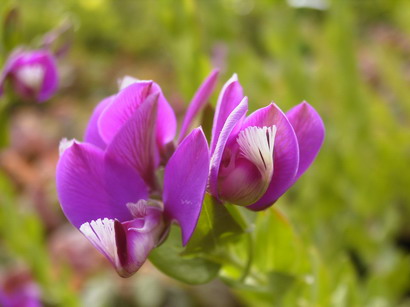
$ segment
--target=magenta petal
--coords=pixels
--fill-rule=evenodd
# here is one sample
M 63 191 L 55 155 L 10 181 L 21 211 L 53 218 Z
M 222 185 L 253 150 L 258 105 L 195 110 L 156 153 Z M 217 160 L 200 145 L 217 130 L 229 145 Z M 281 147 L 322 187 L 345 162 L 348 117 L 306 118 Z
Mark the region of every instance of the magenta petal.
M 54 57 L 47 51 L 38 51 L 42 53 L 38 59 L 39 64 L 42 64 L 45 70 L 45 76 L 44 74 L 43 84 L 38 95 L 38 101 L 42 102 L 48 99 L 53 95 L 56 90 L 58 86 L 58 78 L 57 65 Z
M 228 117 L 235 108 L 237 107 L 244 97 L 242 88 L 239 82 L 236 74 L 234 74 L 224 85 L 218 98 L 213 124 L 212 136 L 210 150 L 212 155 L 214 151 L 220 134 Z
M 248 117 L 243 124 L 242 129 L 251 126 L 255 126 L 259 127 L 276 125 L 277 129 L 274 147 L 274 170 L 271 182 L 266 193 L 254 204 L 246 208 L 253 210 L 262 210 L 271 205 L 281 196 L 286 192 L 293 183 L 298 169 L 299 161 L 299 150 L 296 136 L 292 126 L 287 118 L 277 105 L 272 103 L 267 107 L 257 110 Z
M 158 112 L 156 134 L 157 142 L 161 147 L 167 143 L 173 140 L 176 132 L 176 118 L 173 110 L 163 95 L 159 86 L 155 83 L 151 81 L 138 81 L 128 86 L 119 92 L 117 96 L 113 99 L 113 103 L 102 113 L 98 124 L 102 138 L 106 143 L 110 142 L 121 128 L 134 113 L 150 94 L 159 93 L 158 104 Z
M 149 93 L 152 85 L 152 81 L 145 81 L 132 84 L 121 91 L 117 95 L 113 100 L 113 101 L 102 113 L 98 122 L 99 130 L 102 138 L 108 145 L 121 128 L 128 120 L 145 100 Z
M 126 256 L 119 259 L 122 263 L 124 273 L 126 273 L 125 277 L 129 276 L 138 270 L 145 261 L 152 249 L 157 245 L 164 230 L 164 224 L 162 218 L 162 209 L 150 207 L 146 211 L 146 215 L 142 218 L 133 220 L 133 221 L 123 223 L 122 226 L 126 234 Z M 144 221 L 142 226 L 138 225 L 140 223 L 139 219 Z M 117 244 L 118 251 L 121 251 L 120 246 Z M 120 243 L 118 239 L 116 243 Z
M 219 135 L 217 144 L 216 144 L 214 153 L 212 155 L 210 168 L 209 181 L 209 188 L 210 192 L 213 196 L 218 198 L 218 175 L 221 162 L 225 147 L 235 127 L 240 124 L 246 113 L 248 109 L 247 96 L 241 102 L 232 112 L 227 119 Z
M 84 143 L 82 144 L 74 143 L 71 147 L 67 148 L 62 155 L 58 163 L 56 176 L 58 197 L 64 212 L 66 216 L 72 224 L 78 228 L 84 223 L 101 218 L 117 219 L 120 221 L 132 220 L 132 216 L 125 204 L 136 201 L 147 198 L 147 189 L 143 181 L 136 171 L 127 167 L 122 166 L 115 161 L 104 156 L 104 152 L 100 149 L 90 144 Z
M 209 98 L 214 90 L 219 72 L 220 70 L 214 69 L 208 77 L 204 81 L 199 88 L 195 94 L 189 106 L 183 121 L 179 137 L 179 142 L 183 140 L 187 133 L 194 119 L 208 101 Z
M 209 150 L 205 136 L 201 128 L 197 128 L 192 131 L 182 142 L 177 148 L 165 167 L 163 200 L 164 204 L 164 212 L 169 219 L 177 221 L 181 228 L 183 245 L 187 244 L 195 229 L 201 210 L 206 187 L 209 170 Z
M 150 94 L 159 93 L 158 104 L 157 127 L 157 144 L 161 147 L 173 140 L 176 134 L 177 121 L 176 120 L 175 114 L 171 106 L 168 102 L 164 96 L 160 87 L 157 83 L 154 82 L 151 89 Z
M 84 137 L 84 141 L 88 143 L 90 143 L 102 149 L 105 149 L 106 145 L 105 141 L 102 138 L 99 131 L 98 126 L 98 121 L 100 116 L 105 109 L 109 106 L 112 101 L 114 96 L 111 96 L 104 99 L 96 106 L 88 123 Z
M 295 180 L 304 173 L 314 160 L 318 153 L 323 143 L 325 134 L 325 128 L 322 120 L 320 116 L 313 107 L 306 102 L 303 102 L 287 112 L 286 115 L 293 127 L 297 137 L 299 145 L 300 157 L 299 167 Z
M 142 266 L 151 250 L 157 245 L 165 230 L 165 225 L 163 221 L 161 208 L 147 205 L 143 199 L 135 203 L 130 203 L 127 207 L 132 206 L 137 209 L 138 216 L 134 216 L 133 220 L 122 222 L 116 219 L 110 219 L 106 218 L 89 221 L 81 225 L 80 230 L 83 234 L 113 265 L 118 273 L 122 277 L 130 277 Z
M 155 136 L 156 119 L 157 113 L 158 93 L 149 96 L 126 123 L 125 123 L 107 147 L 106 156 L 116 160 L 136 170 L 149 186 L 156 188 L 155 170 L 159 161 L 159 157 L 157 151 Z

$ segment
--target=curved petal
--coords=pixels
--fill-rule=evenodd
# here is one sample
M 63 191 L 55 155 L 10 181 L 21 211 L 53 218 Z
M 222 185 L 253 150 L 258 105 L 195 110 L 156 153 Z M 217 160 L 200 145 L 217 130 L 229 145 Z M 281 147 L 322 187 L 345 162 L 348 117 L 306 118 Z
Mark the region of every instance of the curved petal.
M 144 82 L 138 82 L 130 85 L 118 93 L 111 104 L 103 111 L 98 121 L 99 130 L 102 138 L 108 145 L 121 128 L 128 120 L 145 100 L 149 94 L 152 85 L 152 81 L 146 81 Z
M 66 216 L 72 224 L 78 228 L 84 223 L 101 218 L 116 219 L 120 221 L 132 220 L 132 216 L 126 205 L 128 202 L 137 202 L 138 200 L 147 198 L 147 189 L 143 181 L 136 171 L 127 167 L 121 165 L 111 158 L 106 158 L 102 150 L 90 144 L 84 143 L 80 144 L 74 142 L 73 145 L 65 150 L 58 163 L 56 176 L 58 197 L 64 212 Z
M 100 116 L 105 109 L 109 106 L 112 101 L 114 97 L 113 95 L 102 100 L 94 109 L 90 119 L 87 126 L 84 137 L 84 141 L 88 143 L 90 143 L 102 149 L 105 149 L 106 145 L 105 141 L 102 138 L 99 131 L 98 126 L 98 121 Z
M 157 83 L 154 82 L 151 89 L 150 94 L 159 92 L 158 104 L 157 127 L 157 144 L 161 147 L 173 140 L 176 134 L 177 123 L 175 114 L 173 109 L 164 96 L 160 87 Z
M 185 137 L 192 122 L 197 115 L 208 101 L 209 98 L 214 90 L 219 72 L 220 70 L 214 69 L 208 77 L 204 81 L 199 88 L 195 94 L 188 108 L 185 116 L 183 121 L 179 137 L 179 142 L 181 142 Z
M 173 140 L 176 132 L 176 118 L 173 110 L 165 98 L 158 84 L 157 84 L 152 81 L 140 81 L 133 83 L 121 90 L 114 99 L 113 103 L 102 113 L 98 124 L 102 138 L 106 143 L 110 142 L 121 128 L 134 113 L 148 96 L 152 94 L 159 93 L 158 104 L 158 112 L 156 134 L 157 143 L 161 147 Z
M 275 125 L 277 129 L 276 134 L 274 148 L 274 170 L 271 182 L 265 194 L 254 204 L 246 208 L 253 210 L 262 210 L 271 205 L 281 196 L 286 192 L 293 183 L 298 169 L 299 161 L 299 150 L 296 136 L 292 126 L 287 118 L 277 105 L 272 103 L 268 106 L 260 109 L 251 114 L 244 122 L 242 129 L 252 126 L 261 127 L 265 126 L 267 127 Z
M 80 230 L 89 241 L 112 263 L 121 277 L 130 277 L 142 266 L 151 250 L 157 245 L 164 229 L 164 224 L 162 218 L 162 209 L 145 206 L 143 209 L 143 214 L 137 218 L 122 223 L 115 219 L 109 219 L 107 218 L 94 220 L 81 225 Z
M 320 116 L 313 107 L 306 102 L 302 102 L 302 103 L 294 107 L 286 113 L 286 115 L 293 127 L 297 137 L 299 145 L 300 158 L 299 167 L 295 180 L 301 176 L 313 162 L 317 155 L 324 141 L 325 131 L 324 124 Z
M 240 124 L 246 113 L 248 109 L 247 97 L 244 97 L 240 104 L 234 109 L 227 119 L 222 129 L 216 145 L 214 153 L 213 152 L 210 165 L 209 184 L 209 188 L 210 192 L 213 196 L 218 198 L 218 175 L 221 162 L 225 147 L 235 127 Z
M 276 126 L 268 127 L 257 127 L 251 126 L 241 131 L 236 139 L 225 151 L 218 175 L 218 193 L 220 198 L 236 205 L 247 206 L 252 204 L 259 200 L 266 192 L 270 184 L 274 168 L 273 152 L 274 148 L 276 131 Z
M 164 180 L 164 191 L 163 195 L 164 207 L 164 212 L 169 219 L 178 221 L 181 228 L 183 245 L 187 244 L 194 231 L 200 214 L 205 193 L 209 168 L 209 150 L 205 136 L 201 128 L 197 128 L 190 133 L 177 148 L 165 167 Z
M 215 150 L 218 139 L 221 132 L 227 119 L 231 113 L 241 102 L 244 97 L 242 88 L 239 82 L 236 74 L 234 74 L 224 85 L 219 96 L 215 112 L 213 124 L 212 135 L 210 149 L 212 155 Z
M 106 155 L 136 170 L 149 186 L 156 188 L 155 168 L 157 167 L 159 160 L 158 154 L 156 150 L 155 133 L 158 98 L 158 93 L 149 96 L 136 111 L 128 121 L 121 128 L 107 148 Z
M 53 95 L 56 90 L 58 86 L 58 77 L 57 66 L 56 61 L 53 55 L 52 55 L 47 51 L 38 51 L 42 53 L 38 56 L 38 62 L 42 64 L 44 68 L 45 72 L 42 86 L 38 94 L 38 101 L 42 102 L 48 99 Z

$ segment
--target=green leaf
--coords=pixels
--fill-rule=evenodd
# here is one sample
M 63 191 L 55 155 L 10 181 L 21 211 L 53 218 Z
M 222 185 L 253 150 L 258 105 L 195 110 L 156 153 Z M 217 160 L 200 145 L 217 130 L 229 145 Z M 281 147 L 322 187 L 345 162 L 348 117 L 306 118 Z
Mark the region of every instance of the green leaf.
M 255 264 L 260 271 L 276 271 L 291 272 L 300 271 L 303 266 L 303 259 L 307 257 L 304 254 L 304 250 L 296 233 L 284 214 L 277 208 L 277 207 L 274 207 L 259 214 L 256 225 L 255 233 Z
M 216 200 L 215 198 L 208 194 L 206 194 L 201 213 L 196 229 L 187 246 L 184 254 L 208 253 L 220 246 L 235 239 L 238 235 L 242 234 L 244 229 L 239 221 L 239 214 L 234 218 L 224 205 Z
M 285 294 L 290 290 L 296 280 L 296 278 L 292 275 L 282 272 L 277 271 L 273 271 L 268 274 L 269 282 L 270 293 L 271 293 L 277 303 L 280 303 Z
M 168 237 L 162 245 L 152 251 L 148 259 L 161 271 L 165 274 L 180 281 L 190 284 L 203 284 L 208 282 L 217 276 L 220 268 L 220 265 L 200 257 L 193 257 L 183 256 L 182 253 L 184 250 L 181 243 L 181 236 L 179 227 L 175 226 L 172 226 Z

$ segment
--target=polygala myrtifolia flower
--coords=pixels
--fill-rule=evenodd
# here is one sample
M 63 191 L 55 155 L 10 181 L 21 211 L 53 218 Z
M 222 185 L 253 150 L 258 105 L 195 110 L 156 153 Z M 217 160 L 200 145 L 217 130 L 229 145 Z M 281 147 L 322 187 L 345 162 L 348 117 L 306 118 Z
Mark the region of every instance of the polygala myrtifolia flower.
M 122 80 L 119 93 L 102 100 L 96 107 L 88 124 L 83 142 L 63 140 L 60 147 L 60 158 L 57 168 L 57 188 L 59 200 L 67 219 L 113 264 L 120 276 L 127 277 L 135 273 L 144 262 L 151 250 L 165 238 L 171 222 L 176 221 L 181 227 L 183 245 L 188 242 L 196 226 L 201 210 L 209 173 L 209 148 L 205 137 L 201 129 L 197 128 L 188 134 L 189 128 L 196 115 L 207 101 L 214 88 L 218 72 L 214 70 L 198 90 L 192 101 L 185 117 L 176 148 L 170 155 L 168 145 L 174 140 L 176 132 L 176 119 L 173 111 L 158 85 L 152 81 L 145 81 L 127 77 Z M 158 170 L 164 166 L 163 178 L 161 181 Z
M 9 80 L 15 93 L 24 99 L 42 102 L 50 98 L 56 90 L 58 85 L 58 77 L 56 61 L 53 55 L 48 50 L 31 50 L 33 51 L 19 49 L 12 53 L 6 62 L 0 77 L 0 95 L 3 93 L 5 82 Z
M 5 307 L 40 307 L 44 305 L 41 302 L 41 293 L 40 288 L 32 279 L 29 275 L 24 272 L 15 271 L 2 276 L 0 288 L 0 306 Z
M 258 110 L 246 117 L 248 108 L 247 99 L 235 74 L 224 86 L 219 96 L 214 119 L 210 149 L 211 153 L 211 161 L 209 183 L 209 190 L 211 194 L 220 199 L 230 203 L 245 206 L 252 210 L 261 210 L 270 206 L 293 185 L 312 163 L 319 151 L 324 139 L 324 125 L 318 113 L 308 103 L 303 102 L 290 110 L 286 114 L 274 103 Z

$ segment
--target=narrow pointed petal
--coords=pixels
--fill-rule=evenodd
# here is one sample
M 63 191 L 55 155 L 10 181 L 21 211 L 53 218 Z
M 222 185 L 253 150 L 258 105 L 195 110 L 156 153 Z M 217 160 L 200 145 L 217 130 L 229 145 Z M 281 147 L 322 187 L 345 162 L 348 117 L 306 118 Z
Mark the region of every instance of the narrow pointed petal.
M 252 126 L 260 127 L 267 126 L 267 127 L 275 125 L 277 130 L 276 133 L 274 148 L 274 170 L 271 182 L 265 194 L 254 204 L 246 208 L 253 210 L 262 210 L 271 205 L 281 196 L 286 192 L 293 183 L 298 169 L 299 161 L 299 150 L 296 136 L 292 126 L 284 113 L 280 110 L 278 106 L 272 103 L 268 106 L 258 110 L 251 114 L 244 122 L 242 129 Z
M 140 82 L 132 84 L 121 91 L 117 95 L 113 100 L 113 101 L 102 113 L 98 121 L 99 129 L 102 138 L 108 145 L 114 137 L 125 123 L 131 118 L 134 113 L 145 100 L 149 94 L 152 85 L 152 81 L 145 82 Z
M 187 134 L 192 122 L 208 101 L 215 87 L 219 71 L 220 70 L 214 69 L 208 77 L 204 81 L 199 88 L 195 94 L 188 108 L 182 124 L 178 142 L 181 142 Z
M 325 129 L 324 124 L 320 116 L 313 107 L 306 102 L 303 102 L 287 112 L 286 115 L 293 127 L 297 137 L 299 145 L 300 157 L 299 168 L 295 180 L 301 176 L 313 162 L 317 155 L 323 143 L 325 134 Z
M 235 127 L 241 124 L 241 122 L 246 114 L 248 107 L 247 96 L 241 102 L 232 112 L 227 119 L 224 125 L 218 138 L 218 141 L 215 147 L 215 151 L 212 155 L 210 166 L 209 183 L 209 189 L 211 194 L 215 197 L 219 198 L 218 193 L 218 175 L 220 166 L 225 148 L 226 145 Z
M 136 170 L 146 183 L 154 189 L 156 185 L 155 170 L 158 165 L 159 159 L 156 147 L 155 133 L 158 99 L 159 94 L 152 94 L 145 101 L 135 112 L 130 119 L 126 122 L 107 147 L 106 156 L 116 160 Z
M 239 104 L 244 98 L 243 91 L 242 87 L 239 82 L 236 74 L 234 74 L 226 83 L 223 87 L 219 96 L 215 112 L 210 149 L 212 155 L 215 150 L 218 139 L 221 132 L 227 119 L 231 113 Z
M 138 200 L 147 198 L 147 189 L 143 181 L 136 171 L 119 164 L 111 158 L 106 158 L 102 150 L 90 144 L 84 143 L 83 144 L 73 143 L 73 145 L 65 150 L 58 163 L 56 176 L 58 197 L 63 210 L 66 216 L 71 223 L 78 228 L 84 223 L 101 218 L 117 219 L 121 221 L 131 220 L 132 216 L 126 205 L 128 202 L 137 202 Z
M 102 100 L 95 108 L 89 121 L 85 132 L 84 139 L 85 142 L 90 143 L 102 149 L 106 149 L 106 144 L 104 140 L 102 138 L 99 131 L 98 125 L 98 121 L 100 116 L 105 109 L 109 106 L 113 99 L 113 95 Z
M 164 176 L 164 190 L 163 197 L 165 214 L 171 220 L 176 220 L 181 228 L 183 245 L 187 244 L 195 229 L 201 210 L 206 187 L 209 170 L 209 151 L 206 139 L 202 129 L 198 128 L 192 131 L 182 142 L 178 147 L 166 166 Z

